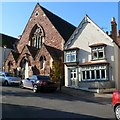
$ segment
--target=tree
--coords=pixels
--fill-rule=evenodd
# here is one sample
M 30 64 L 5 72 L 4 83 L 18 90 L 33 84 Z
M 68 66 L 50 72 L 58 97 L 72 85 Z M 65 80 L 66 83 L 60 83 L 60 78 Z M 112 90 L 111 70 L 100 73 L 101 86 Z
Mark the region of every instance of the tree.
M 57 61 L 53 61 L 52 66 L 52 78 L 51 76 L 52 80 L 53 80 L 59 83 L 60 90 L 61 92 L 61 87 L 63 83 L 63 63 L 61 61 L 55 60 Z
M 63 63 L 61 61 L 55 60 L 57 61 L 53 61 L 52 66 L 52 72 L 53 72 L 51 77 L 52 79 L 53 80 L 59 82 L 60 82 L 60 81 L 63 77 Z

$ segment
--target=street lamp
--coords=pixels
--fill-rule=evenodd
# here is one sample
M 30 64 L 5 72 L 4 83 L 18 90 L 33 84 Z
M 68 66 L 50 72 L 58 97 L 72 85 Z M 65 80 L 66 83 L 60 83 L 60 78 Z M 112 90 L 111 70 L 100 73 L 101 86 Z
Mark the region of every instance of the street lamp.
M 4 48 L 3 53 L 3 61 L 4 59 L 3 64 L 3 71 L 5 71 L 4 67 L 5 63 L 4 65 L 5 61 L 6 53 L 6 45 L 4 45 L 3 48 Z

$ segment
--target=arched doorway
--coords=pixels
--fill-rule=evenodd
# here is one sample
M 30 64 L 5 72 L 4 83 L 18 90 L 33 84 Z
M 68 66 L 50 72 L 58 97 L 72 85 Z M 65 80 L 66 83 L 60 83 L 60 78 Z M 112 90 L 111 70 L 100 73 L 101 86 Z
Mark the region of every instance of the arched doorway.
M 21 70 L 21 74 L 22 80 L 24 78 L 28 78 L 29 77 L 29 73 L 28 75 L 29 71 L 30 62 L 29 59 L 26 57 L 25 57 L 21 60 L 20 64 Z
M 8 64 L 8 72 L 12 72 L 12 67 L 13 65 L 11 61 L 9 61 Z

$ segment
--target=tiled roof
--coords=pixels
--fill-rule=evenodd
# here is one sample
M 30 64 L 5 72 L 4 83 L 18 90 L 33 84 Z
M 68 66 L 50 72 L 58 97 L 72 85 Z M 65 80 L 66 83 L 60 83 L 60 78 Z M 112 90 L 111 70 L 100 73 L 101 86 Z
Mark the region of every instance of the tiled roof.
M 53 59 L 57 60 L 61 59 L 59 58 L 62 57 L 63 52 L 60 50 L 50 46 L 44 44 L 44 46 L 45 46 L 47 50 L 50 54 Z
M 40 6 L 46 15 L 54 26 L 58 31 L 65 41 L 66 43 L 67 41 L 72 34 L 76 28 L 76 27 L 64 20 L 51 12 L 44 8 L 45 7 Z
M 15 60 L 16 61 L 17 61 L 20 54 L 17 52 L 11 51 Z
M 68 48 L 63 51 L 75 50 L 79 50 L 79 48 L 78 47 L 74 47 L 72 48 Z
M 30 46 L 27 45 L 27 47 L 29 50 L 33 58 L 35 58 L 36 55 L 38 51 L 38 49 L 34 47 Z
M 120 47 L 120 36 L 119 35 L 117 39 L 117 43 Z
M 98 43 L 94 44 L 88 46 L 90 47 L 94 47 L 101 46 L 106 46 L 106 44 L 104 43 Z
M 13 45 L 18 41 L 18 39 L 7 35 L 3 34 L 0 33 L 0 45 L 1 47 L 5 46 L 10 49 L 14 49 Z
M 106 62 L 98 62 L 88 61 L 90 62 L 86 62 L 81 64 L 82 63 L 79 64 L 80 66 L 91 65 L 104 64 L 109 64 L 109 63 L 105 61 Z

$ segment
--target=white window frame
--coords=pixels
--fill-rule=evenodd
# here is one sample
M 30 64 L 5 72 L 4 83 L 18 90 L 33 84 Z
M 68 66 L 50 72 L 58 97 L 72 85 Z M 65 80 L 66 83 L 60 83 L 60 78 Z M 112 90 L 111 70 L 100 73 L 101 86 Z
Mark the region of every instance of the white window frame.
M 93 47 L 91 51 L 92 54 L 91 55 L 92 60 L 96 60 L 105 59 L 105 46 L 100 46 L 98 47 Z M 99 53 L 102 52 L 103 52 L 103 57 L 99 57 Z M 95 52 L 97 53 L 97 57 L 95 59 L 94 55 L 94 51 Z
M 69 85 L 72 86 L 77 86 L 77 83 L 79 79 L 78 72 L 78 67 L 70 67 L 68 68 L 69 72 Z M 72 73 L 72 78 L 71 76 Z M 76 84 L 73 84 L 74 83 Z
M 71 50 L 73 51 L 66 51 L 65 54 L 65 62 L 76 62 L 77 58 L 77 53 L 76 55 L 77 51 L 75 50 Z M 74 57 L 74 59 L 71 58 Z
M 81 71 L 81 74 L 82 78 L 81 76 L 82 81 L 90 81 L 103 80 L 108 80 L 107 71 L 107 66 L 105 65 L 101 65 L 99 66 L 84 66 Z M 97 80 L 96 72 L 98 69 L 99 70 L 99 74 L 100 76 Z M 104 70 L 105 72 L 105 78 L 102 78 L 102 75 L 101 71 Z M 89 75 L 90 75 L 89 79 L 87 79 L 87 71 L 89 71 Z M 94 79 L 92 79 L 92 71 L 94 71 Z M 83 79 L 83 70 L 85 73 L 85 79 Z

